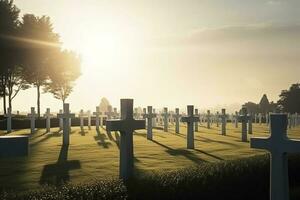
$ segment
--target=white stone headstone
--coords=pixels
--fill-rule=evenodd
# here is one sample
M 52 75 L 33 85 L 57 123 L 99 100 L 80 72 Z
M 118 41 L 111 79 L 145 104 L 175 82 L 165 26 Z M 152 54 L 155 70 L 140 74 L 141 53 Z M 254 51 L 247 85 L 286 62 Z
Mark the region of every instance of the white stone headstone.
M 187 148 L 190 149 L 194 149 L 194 124 L 195 122 L 199 122 L 199 117 L 195 116 L 194 115 L 194 106 L 192 105 L 188 105 L 187 108 L 188 116 L 184 117 L 181 118 L 182 122 L 186 122 L 187 124 Z
M 168 108 L 166 106 L 164 109 L 164 113 L 162 114 L 164 121 L 164 132 L 168 132 L 168 119 L 170 115 L 168 112 Z
M 239 116 L 239 114 L 236 110 L 235 115 L 235 128 L 238 128 Z
M 248 121 L 247 108 L 243 107 L 242 110 L 242 115 L 240 117 L 242 125 L 242 131 L 241 136 L 242 134 L 241 138 L 242 142 L 247 142 L 247 123 Z
M 50 108 L 47 108 L 46 110 L 46 114 L 45 112 L 44 116 L 46 119 L 46 132 L 49 133 L 51 128 L 51 119 L 53 116 L 50 111 Z
M 176 108 L 175 111 L 175 115 L 173 116 L 175 119 L 175 132 L 178 133 L 180 132 L 180 121 L 181 115 L 179 113 L 179 108 Z
M 218 111 L 217 110 L 216 117 L 216 126 L 219 127 L 219 120 L 220 116 Z
M 226 135 L 226 129 L 227 119 L 226 110 L 224 109 L 222 109 L 222 115 L 220 116 L 221 118 L 222 125 L 221 129 L 221 133 L 222 135 Z
M 93 114 L 96 118 L 95 119 L 96 130 L 99 131 L 100 131 L 100 127 L 99 129 L 100 123 L 100 114 L 101 116 L 100 108 L 98 105 L 96 108 L 96 112 L 93 112 Z
M 195 115 L 194 116 L 199 118 L 199 121 L 195 121 L 194 126 L 195 124 L 195 132 L 198 132 L 198 129 L 200 118 L 198 109 L 195 109 Z
M 88 125 L 88 129 L 91 130 L 91 117 L 92 115 L 90 110 L 87 111 Z
M 69 142 L 70 138 L 69 140 L 70 130 L 70 120 L 71 118 L 75 118 L 75 114 L 70 113 L 69 106 L 69 104 L 68 103 L 64 103 L 64 104 L 63 108 L 64 112 L 63 114 L 58 114 L 57 116 L 58 118 L 62 118 L 63 120 L 63 145 L 69 145 Z
M 152 119 L 156 117 L 156 114 L 152 113 L 152 106 L 148 106 L 147 108 L 148 112 L 148 114 L 144 113 L 143 116 L 144 119 L 147 119 L 147 138 L 148 140 L 152 140 L 153 138 L 152 123 Z
M 119 120 L 107 120 L 106 124 L 108 131 L 120 131 L 121 134 L 120 139 L 120 173 L 120 178 L 124 180 L 127 180 L 132 177 L 133 173 L 133 160 L 134 156 L 133 145 L 133 132 L 134 130 L 143 129 L 145 128 L 145 120 L 135 120 L 133 117 L 133 99 L 121 99 L 121 119 Z
M 7 133 L 11 133 L 12 131 L 12 118 L 14 115 L 12 113 L 11 108 L 7 108 L 7 114 L 6 114 L 3 116 L 7 118 Z
M 80 127 L 82 133 L 84 130 L 84 119 L 85 115 L 83 109 L 81 109 L 79 114 L 80 122 Z
M 271 122 L 271 136 L 267 138 L 251 138 L 251 142 L 250 144 L 251 148 L 264 149 L 268 150 L 271 156 L 270 159 L 270 200 L 289 200 L 289 193 L 288 162 L 287 153 L 300 153 L 300 140 L 294 140 L 287 137 L 287 114 L 271 114 L 270 118 Z
M 27 115 L 30 119 L 31 134 L 33 134 L 35 131 L 35 120 L 37 116 L 38 118 L 38 116 L 35 112 L 35 108 L 33 107 L 31 107 L 31 113 Z
M 207 128 L 210 129 L 211 127 L 211 119 L 210 110 L 207 110 L 207 115 L 206 116 L 207 120 L 206 118 L 207 122 Z
M 253 124 L 252 126 L 253 115 L 250 113 L 248 116 L 248 134 L 253 134 Z

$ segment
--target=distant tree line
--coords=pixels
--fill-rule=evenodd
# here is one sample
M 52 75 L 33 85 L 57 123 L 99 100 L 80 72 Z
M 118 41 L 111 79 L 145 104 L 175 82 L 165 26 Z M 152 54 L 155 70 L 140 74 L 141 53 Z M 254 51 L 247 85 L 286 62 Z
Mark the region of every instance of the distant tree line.
M 25 90 L 31 87 L 35 87 L 37 94 L 37 112 L 40 117 L 40 100 L 41 92 L 48 92 L 53 94 L 55 98 L 64 102 L 72 91 L 74 82 L 80 75 L 81 58 L 76 53 L 63 49 L 59 35 L 53 31 L 53 27 L 50 18 L 46 16 L 36 16 L 33 14 L 24 14 L 20 20 L 20 10 L 14 4 L 13 0 L 0 0 L 0 96 L 3 102 L 3 109 L 5 114 L 7 105 L 12 109 L 12 105 L 14 98 L 18 95 L 21 90 Z
M 260 113 L 265 114 L 271 112 L 277 112 L 277 111 L 289 113 L 293 114 L 296 113 L 300 113 L 300 83 L 295 83 L 297 84 L 292 84 L 288 90 L 283 90 L 279 96 L 280 97 L 277 103 L 271 102 L 269 102 L 269 101 L 266 94 L 265 93 L 258 104 L 251 102 L 247 102 L 242 106 L 246 107 L 249 113 Z

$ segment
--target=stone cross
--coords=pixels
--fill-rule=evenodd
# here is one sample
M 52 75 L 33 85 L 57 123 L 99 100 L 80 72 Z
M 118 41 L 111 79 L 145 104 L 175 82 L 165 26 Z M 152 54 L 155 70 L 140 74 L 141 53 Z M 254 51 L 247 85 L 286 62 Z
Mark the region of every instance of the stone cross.
M 219 120 L 220 116 L 218 111 L 217 110 L 216 117 L 216 126 L 219 127 Z
M 207 119 L 207 128 L 210 129 L 211 128 L 211 124 L 209 123 L 211 123 L 211 119 L 209 118 L 211 118 L 210 114 L 210 110 L 207 110 L 207 117 L 206 115 Z
M 117 108 L 114 108 L 113 111 L 113 117 L 114 119 L 118 119 L 119 117 L 119 113 L 117 112 Z
M 168 113 L 168 109 L 166 106 L 164 109 L 164 113 L 162 115 L 164 118 L 164 132 L 168 132 L 168 117 L 171 115 Z
M 196 122 L 200 122 L 199 117 L 194 115 L 194 106 L 192 105 L 188 105 L 187 108 L 188 116 L 184 117 L 181 118 L 182 122 L 187 122 L 187 148 L 190 149 L 194 149 L 194 123 Z
M 75 114 L 70 113 L 69 106 L 69 104 L 68 103 L 64 103 L 63 109 L 64 111 L 64 113 L 60 114 L 57 115 L 58 118 L 62 118 L 63 120 L 63 145 L 69 145 L 69 141 L 70 127 L 70 120 L 71 118 L 75 118 Z
M 114 114 L 112 110 L 112 106 L 109 105 L 107 108 L 108 110 L 109 111 L 105 112 L 106 118 L 107 116 L 107 120 L 113 119 L 112 118 Z
M 153 127 L 154 127 L 158 126 L 156 124 L 156 116 L 152 121 L 153 125 L 152 123 Z M 155 109 L 153 109 L 153 113 L 156 114 Z
M 222 115 L 220 116 L 222 125 L 221 132 L 222 135 L 226 135 L 226 126 L 227 122 L 226 124 L 227 120 L 226 110 L 224 109 L 222 109 Z
M 11 133 L 12 131 L 12 117 L 14 116 L 11 111 L 11 108 L 7 108 L 7 114 L 6 114 L 3 116 L 7 118 L 7 133 Z
M 239 114 L 236 110 L 235 115 L 235 128 L 238 128 Z
M 266 113 L 265 117 L 266 119 L 266 123 L 268 126 L 269 122 L 269 113 Z
M 51 119 L 53 116 L 50 112 L 50 108 L 47 108 L 46 110 L 46 114 L 45 112 L 44 116 L 46 119 L 46 132 L 49 133 L 50 132 L 51 124 Z
M 145 127 L 145 120 L 135 120 L 133 117 L 133 99 L 121 99 L 121 119 L 119 120 L 109 120 L 106 122 L 107 128 L 110 131 L 120 131 L 121 136 L 120 137 L 120 165 L 119 170 L 120 178 L 124 180 L 127 180 L 132 177 L 133 173 L 133 161 L 134 157 L 133 144 L 133 131 L 140 129 L 144 129 Z
M 253 127 L 252 129 L 253 125 L 252 124 L 253 116 L 251 112 L 248 116 L 248 134 L 253 134 Z
M 101 112 L 100 116 L 99 114 L 100 126 L 103 127 L 103 122 L 104 118 L 108 117 L 107 116 Z
M 247 108 L 243 107 L 242 110 L 242 115 L 240 117 L 242 124 L 242 142 L 247 142 L 247 123 L 248 121 Z
M 35 113 L 35 108 L 33 107 L 31 107 L 31 113 L 27 115 L 30 119 L 31 134 L 33 134 L 35 131 L 35 118 L 39 116 Z
M 135 119 L 139 119 L 139 117 L 138 108 L 134 108 L 134 114 L 133 114 Z
M 59 129 L 62 130 L 63 130 L 63 119 L 61 118 L 59 118 Z M 62 114 L 63 112 L 63 111 L 61 108 L 59 111 L 59 114 Z
M 87 111 L 88 123 L 88 129 L 91 130 L 91 117 L 92 115 L 90 110 Z
M 82 108 L 79 115 L 80 121 L 80 128 L 83 133 L 84 130 L 84 119 L 85 115 L 83 110 Z
M 175 132 L 178 133 L 180 132 L 180 121 L 181 115 L 179 113 L 179 108 L 176 108 L 175 111 L 176 114 L 173 116 L 175 119 Z
M 260 112 L 258 115 L 259 123 L 260 126 L 262 123 L 262 114 Z
M 144 113 L 143 116 L 144 119 L 147 119 L 147 138 L 148 140 L 152 140 L 153 136 L 152 131 L 152 119 L 156 117 L 156 114 L 152 113 L 152 106 L 148 106 L 147 108 L 148 112 L 148 114 Z
M 266 138 L 251 138 L 250 144 L 251 148 L 264 149 L 268 150 L 271 156 L 270 159 L 270 200 L 289 200 L 288 162 L 287 153 L 300 153 L 300 140 L 294 140 L 287 137 L 287 114 L 271 114 L 270 117 L 271 128 L 271 133 L 270 137 Z
M 93 116 L 94 114 L 96 118 L 95 120 L 96 130 L 99 131 L 100 131 L 99 126 L 100 125 L 99 121 L 99 117 L 101 113 L 100 111 L 100 107 L 98 105 L 96 108 L 96 112 L 93 112 Z
M 198 132 L 198 122 L 200 122 L 200 118 L 198 109 L 195 109 L 195 115 L 194 116 L 199 118 L 199 121 L 195 121 L 194 125 L 195 123 L 195 132 Z

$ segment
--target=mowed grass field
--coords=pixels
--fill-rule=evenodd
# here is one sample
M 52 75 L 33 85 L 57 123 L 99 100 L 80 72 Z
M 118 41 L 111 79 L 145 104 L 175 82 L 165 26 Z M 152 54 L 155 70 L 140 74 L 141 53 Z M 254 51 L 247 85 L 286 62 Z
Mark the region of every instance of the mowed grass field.
M 93 126 L 91 131 L 86 127 L 83 133 L 79 127 L 72 127 L 70 138 L 70 145 L 66 148 L 62 147 L 62 134 L 55 128 L 51 129 L 51 133 L 45 133 L 45 129 L 40 129 L 34 134 L 30 136 L 30 155 L 26 157 L 0 159 L 0 188 L 8 188 L 20 191 L 38 189 L 45 184 L 52 185 L 59 185 L 64 182 L 76 183 L 86 183 L 96 179 L 101 179 L 118 178 L 119 156 L 118 141 L 120 136 L 118 132 L 106 133 L 105 129 L 101 129 L 99 134 Z M 195 132 L 195 149 L 191 150 L 186 149 L 186 125 L 181 123 L 180 134 L 176 134 L 174 125 L 169 125 L 169 132 L 164 132 L 159 128 L 153 129 L 153 141 L 146 140 L 146 130 L 139 130 L 134 133 L 135 173 L 147 173 L 160 170 L 167 171 L 183 168 L 207 162 L 218 162 L 224 160 L 231 160 L 265 153 L 265 151 L 250 149 L 250 142 L 241 142 L 241 124 L 239 124 L 239 128 L 235 128 L 233 124 L 227 123 L 227 136 L 220 135 L 221 129 L 214 124 L 211 129 L 207 129 L 205 124 L 199 125 L 199 132 Z M 253 124 L 253 135 L 248 135 L 248 139 L 254 136 L 269 136 L 269 128 L 265 125 Z M 288 130 L 289 137 L 294 138 L 300 138 L 300 127 Z M 30 129 L 15 131 L 9 135 L 22 134 L 30 135 Z M 4 134 L 3 130 L 0 134 Z

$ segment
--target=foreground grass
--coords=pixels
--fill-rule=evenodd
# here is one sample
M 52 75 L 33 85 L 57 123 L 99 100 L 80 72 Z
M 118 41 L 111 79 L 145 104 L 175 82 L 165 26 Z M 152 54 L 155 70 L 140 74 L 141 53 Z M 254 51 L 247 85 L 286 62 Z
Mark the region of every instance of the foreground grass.
M 109 178 L 118 179 L 119 155 L 118 142 L 119 134 L 114 132 L 108 134 L 102 129 L 100 134 L 93 130 L 86 130 L 82 133 L 78 127 L 73 127 L 71 135 L 71 145 L 67 148 L 61 147 L 62 139 L 61 133 L 57 133 L 57 129 L 52 129 L 53 132 L 45 134 L 43 130 L 38 130 L 36 134 L 32 135 L 30 141 L 30 156 L 23 158 L 0 159 L 0 188 L 17 191 L 20 193 L 35 189 L 41 189 L 45 186 L 59 186 L 65 183 L 69 183 L 77 185 L 85 184 Z M 210 130 L 200 126 L 200 132 L 195 133 L 195 150 L 186 150 L 186 128 L 182 123 L 181 134 L 175 134 L 174 127 L 170 126 L 169 132 L 165 133 L 158 129 L 154 129 L 154 140 L 150 141 L 146 140 L 146 130 L 139 131 L 134 134 L 135 165 L 137 173 L 141 176 L 145 174 L 151 174 L 157 171 L 171 171 L 197 166 L 243 158 L 266 153 L 263 151 L 259 151 L 249 148 L 249 143 L 240 142 L 240 128 L 236 129 L 229 123 L 227 127 L 228 132 L 227 136 L 220 135 L 220 129 L 214 126 Z M 254 125 L 254 136 L 268 136 L 268 128 L 263 125 Z M 292 129 L 289 134 L 293 137 L 300 138 L 299 129 Z M 11 134 L 28 134 L 29 130 L 20 130 Z
M 269 157 L 266 155 L 257 156 L 230 161 L 226 161 L 211 163 L 205 163 L 188 168 L 176 170 L 169 172 L 157 171 L 154 173 L 141 174 L 137 171 L 136 176 L 132 179 L 125 183 L 118 180 L 114 180 L 98 181 L 87 184 L 75 185 L 66 185 L 57 188 L 53 187 L 46 187 L 42 190 L 21 195 L 16 195 L 12 193 L 6 193 L 0 194 L 0 198 L 4 200 L 22 199 L 27 200 L 43 199 L 44 200 L 81 199 L 89 200 L 100 199 L 171 199 L 175 200 L 180 199 L 207 199 L 254 200 L 265 200 L 269 198 Z M 289 157 L 289 173 L 290 179 L 291 199 L 295 200 L 300 198 L 300 174 L 298 170 L 300 166 L 300 155 L 296 154 Z

